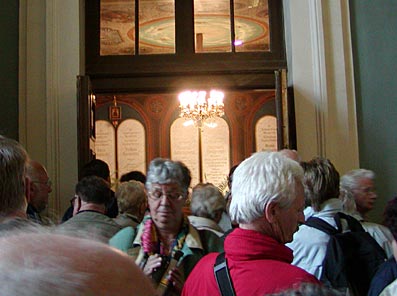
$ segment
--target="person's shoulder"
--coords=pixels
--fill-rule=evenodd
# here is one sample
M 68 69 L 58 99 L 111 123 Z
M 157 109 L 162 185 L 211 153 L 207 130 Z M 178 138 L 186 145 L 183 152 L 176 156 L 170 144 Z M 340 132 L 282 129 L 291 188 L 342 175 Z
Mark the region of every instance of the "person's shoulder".
M 384 236 L 388 239 L 393 239 L 393 237 L 390 231 L 386 226 L 372 222 L 370 222 L 364 221 L 366 222 L 362 222 L 362 225 L 365 230 L 371 234 L 383 235 Z
M 290 270 L 294 273 L 296 278 L 298 278 L 303 282 L 317 283 L 320 284 L 320 281 L 312 274 L 308 272 L 302 268 L 294 265 L 290 265 Z
M 9 218 L 2 220 L 1 219 L 0 228 L 0 232 L 1 234 L 20 230 L 24 230 L 40 228 L 41 226 L 33 221 L 25 218 L 17 217 L 11 217 L 13 218 Z
M 205 266 L 206 265 L 210 265 L 212 268 L 214 264 L 217 256 L 222 253 L 216 252 L 211 252 L 202 257 L 200 261 L 199 261 L 197 265 Z
M 204 230 L 197 230 L 200 236 L 200 239 L 204 249 L 207 253 L 214 252 L 222 252 L 224 251 L 223 246 L 223 239 L 211 231 L 203 229 Z
M 328 242 L 329 238 L 329 236 L 325 233 L 313 227 L 303 224 L 304 225 L 300 225 L 298 231 L 294 233 L 292 242 L 286 244 L 288 247 L 293 248 L 297 247 L 299 245 L 311 245 L 321 243 Z
M 385 288 L 383 290 L 379 296 L 393 296 L 397 294 L 397 279 L 395 280 Z
M 216 258 L 219 253 L 210 253 L 205 256 L 196 264 L 191 272 L 187 278 L 182 291 L 182 295 L 186 296 L 189 295 L 215 295 L 213 289 L 217 288 L 213 270 Z M 213 287 L 215 284 L 215 288 Z
M 132 227 L 129 226 L 122 229 L 115 234 L 109 241 L 109 245 L 118 249 L 124 252 L 127 252 L 131 247 L 136 234 L 136 230 Z
M 213 275 L 213 270 L 215 262 L 217 257 L 220 253 L 214 252 L 206 255 L 200 259 L 194 267 L 188 278 L 191 281 L 198 276 L 201 277 L 205 275 L 209 274 Z
M 279 276 L 284 279 L 286 284 L 289 282 L 290 284 L 295 283 L 307 283 L 320 284 L 320 282 L 314 275 L 302 268 L 298 266 L 285 262 L 277 261 L 273 261 L 273 267 L 275 271 L 275 276 Z M 268 269 L 268 262 L 262 260 L 262 264 L 267 265 L 265 269 Z
M 381 265 L 380 266 L 377 272 L 374 277 L 374 278 L 379 277 L 383 278 L 388 277 L 388 278 L 392 277 L 393 278 L 397 278 L 397 263 L 394 257 L 391 257 Z
M 118 224 L 124 228 L 125 227 L 129 226 L 135 228 L 140 224 L 140 223 L 136 217 L 130 214 L 125 213 L 121 213 L 123 214 L 120 214 L 115 218 L 112 219 Z
M 63 225 L 78 223 L 93 223 L 112 226 L 119 229 L 123 228 L 120 225 L 115 222 L 113 218 L 110 218 L 104 214 L 99 212 L 87 210 L 88 211 L 82 211 L 73 216 L 73 217 L 62 224 Z
M 193 227 L 199 232 L 200 238 L 211 239 L 218 240 L 219 238 L 216 234 L 211 231 L 206 229 L 200 229 L 202 230 L 197 229 L 194 225 Z

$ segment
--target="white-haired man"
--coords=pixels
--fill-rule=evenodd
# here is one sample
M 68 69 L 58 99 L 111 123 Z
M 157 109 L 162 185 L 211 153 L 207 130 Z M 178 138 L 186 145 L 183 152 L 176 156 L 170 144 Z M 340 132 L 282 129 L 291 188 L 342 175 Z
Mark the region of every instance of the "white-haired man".
M 304 222 L 303 210 L 304 206 L 304 195 L 302 183 L 303 171 L 299 164 L 278 152 L 258 152 L 242 162 L 234 172 L 232 187 L 233 196 L 230 208 L 231 219 L 239 223 L 239 228 L 237 228 L 226 237 L 224 248 L 231 279 L 236 295 L 262 295 L 279 292 L 299 285 L 304 282 L 313 283 L 319 283 L 316 279 L 305 271 L 297 267 L 291 265 L 293 257 L 292 251 L 283 244 L 292 240 L 294 232 L 298 229 L 298 224 Z M 218 254 L 214 253 L 206 256 L 198 263 L 186 281 L 182 295 L 221 295 L 215 279 L 213 270 L 215 261 Z
M 150 282 L 135 264 L 131 258 L 113 249 L 105 244 L 80 238 L 66 236 L 42 231 L 39 228 L 11 234 L 0 238 L 0 279 L 2 295 L 14 295 L 67 296 L 104 295 L 108 296 L 117 295 L 156 295 Z

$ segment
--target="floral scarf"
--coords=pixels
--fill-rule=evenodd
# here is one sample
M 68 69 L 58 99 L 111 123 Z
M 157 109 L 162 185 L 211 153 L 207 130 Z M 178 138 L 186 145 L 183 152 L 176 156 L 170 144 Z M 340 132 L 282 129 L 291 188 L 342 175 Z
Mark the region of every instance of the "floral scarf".
M 163 256 L 172 257 L 176 251 L 181 250 L 185 241 L 187 235 L 189 231 L 189 225 L 188 220 L 186 216 L 184 216 L 182 226 L 180 231 L 177 235 L 172 245 L 171 252 L 166 248 L 164 246 L 160 240 L 157 230 L 153 221 L 150 216 L 145 219 L 144 223 L 144 227 L 141 239 L 141 246 L 145 254 L 145 257 L 149 257 L 151 255 L 155 254 L 159 254 Z

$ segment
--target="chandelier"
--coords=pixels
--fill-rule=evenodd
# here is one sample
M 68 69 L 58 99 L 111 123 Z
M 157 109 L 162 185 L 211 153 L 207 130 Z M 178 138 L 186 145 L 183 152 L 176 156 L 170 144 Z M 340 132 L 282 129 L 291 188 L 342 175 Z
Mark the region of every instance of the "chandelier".
M 209 97 L 207 97 L 207 91 L 185 91 L 179 94 L 180 107 L 180 117 L 185 118 L 187 122 L 192 122 L 200 128 L 201 128 L 205 122 L 207 125 L 211 126 L 211 119 L 218 117 L 222 117 L 224 114 L 224 102 L 223 104 L 224 93 L 220 91 L 216 90 L 211 90 L 209 93 Z

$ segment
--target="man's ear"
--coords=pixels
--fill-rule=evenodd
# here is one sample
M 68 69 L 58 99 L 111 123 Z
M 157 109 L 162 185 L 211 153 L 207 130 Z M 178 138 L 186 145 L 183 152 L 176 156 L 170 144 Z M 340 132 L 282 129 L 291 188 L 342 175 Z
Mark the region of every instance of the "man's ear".
M 75 200 L 74 198 L 73 207 L 73 216 L 75 216 L 79 211 L 81 207 L 81 199 L 77 194 Z
M 272 223 L 277 220 L 278 213 L 280 208 L 279 207 L 278 203 L 274 202 L 271 202 L 266 205 L 264 212 L 266 218 L 269 223 Z

